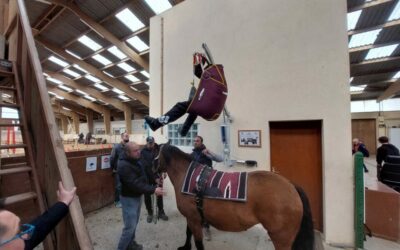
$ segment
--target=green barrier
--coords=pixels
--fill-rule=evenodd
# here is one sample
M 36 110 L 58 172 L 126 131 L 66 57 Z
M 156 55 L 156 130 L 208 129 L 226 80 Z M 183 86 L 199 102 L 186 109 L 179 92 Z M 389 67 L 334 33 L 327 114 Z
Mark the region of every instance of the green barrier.
M 355 244 L 356 248 L 364 249 L 364 184 L 363 153 L 357 152 L 354 156 L 354 160 L 355 182 L 355 224 L 354 222 L 355 228 Z

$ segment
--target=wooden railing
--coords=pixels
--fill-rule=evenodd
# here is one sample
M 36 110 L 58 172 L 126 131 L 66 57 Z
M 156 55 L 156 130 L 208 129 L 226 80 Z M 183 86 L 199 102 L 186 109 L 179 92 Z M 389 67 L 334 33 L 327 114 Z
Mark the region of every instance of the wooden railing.
M 16 62 L 18 73 L 22 83 L 22 94 L 24 98 L 24 105 L 26 112 L 26 117 L 28 124 L 28 128 L 32 136 L 33 152 L 39 176 L 42 192 L 48 206 L 54 204 L 57 200 L 56 191 L 58 187 L 58 181 L 61 180 L 66 188 L 69 189 L 75 186 L 73 178 L 70 171 L 60 135 L 55 120 L 40 62 L 29 22 L 25 5 L 23 0 L 9 1 L 9 21 L 4 33 L 8 41 L 9 47 L 8 60 Z M 93 247 L 85 224 L 80 202 L 77 196 L 70 206 L 69 219 L 63 220 L 59 225 L 55 231 L 55 249 L 65 249 L 69 250 L 78 249 L 91 250 Z

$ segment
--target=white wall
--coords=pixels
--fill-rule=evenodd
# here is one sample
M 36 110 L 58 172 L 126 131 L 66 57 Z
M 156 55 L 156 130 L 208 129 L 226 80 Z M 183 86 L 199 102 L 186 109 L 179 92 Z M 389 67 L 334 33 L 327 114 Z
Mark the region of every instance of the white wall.
M 232 155 L 237 158 L 258 160 L 260 169 L 270 170 L 269 121 L 323 120 L 323 179 L 324 235 L 327 242 L 352 245 L 354 240 L 353 213 L 353 177 L 351 152 L 349 143 L 351 136 L 350 98 L 348 88 L 349 71 L 346 24 L 346 0 L 303 0 L 293 1 L 271 0 L 256 0 L 249 2 L 238 0 L 192 0 L 183 2 L 172 9 L 151 19 L 150 50 L 150 115 L 159 116 L 178 101 L 186 100 L 192 78 L 192 55 L 194 51 L 201 51 L 201 43 L 206 42 L 212 51 L 215 61 L 224 65 L 229 91 L 227 106 L 234 118 L 230 133 L 232 140 Z M 221 152 L 222 148 L 219 132 L 220 119 L 213 122 L 206 122 L 199 117 L 200 132 L 209 148 Z M 238 129 L 262 129 L 262 148 L 239 148 L 237 144 L 237 133 Z M 155 134 L 160 142 L 167 134 L 165 128 L 162 136 L 159 129 Z

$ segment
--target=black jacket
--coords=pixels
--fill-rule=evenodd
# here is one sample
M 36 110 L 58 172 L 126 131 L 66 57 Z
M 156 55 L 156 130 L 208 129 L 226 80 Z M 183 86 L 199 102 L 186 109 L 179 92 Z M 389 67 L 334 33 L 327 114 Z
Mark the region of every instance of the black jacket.
M 150 149 L 146 147 L 141 150 L 141 156 L 140 161 L 142 164 L 145 170 L 145 172 L 149 181 L 149 183 L 154 184 L 155 184 L 155 180 L 158 176 L 153 172 L 153 162 L 156 157 L 157 157 L 158 151 L 158 145 L 156 144 L 152 151 L 151 149 Z
M 378 165 L 382 165 L 382 162 L 386 160 L 387 155 L 396 155 L 396 156 L 400 155 L 399 150 L 398 148 L 393 145 L 388 143 L 387 144 L 385 143 L 386 144 L 382 144 L 382 146 L 377 149 L 376 162 L 377 160 Z
M 156 186 L 148 184 L 148 180 L 144 168 L 140 162 L 140 161 L 133 159 L 129 157 L 123 152 L 118 161 L 118 168 L 117 172 L 120 178 L 121 184 L 121 195 L 127 197 L 137 197 L 143 194 L 152 194 L 155 192 Z
M 112 150 L 110 158 L 110 166 L 111 166 L 113 170 L 117 170 L 117 166 L 120 155 L 123 153 L 124 145 L 125 144 L 119 143 L 117 144 L 115 144 Z
M 194 161 L 207 166 L 212 167 L 212 160 L 202 153 L 203 150 L 207 148 L 203 145 L 199 148 L 194 148 L 192 153 L 191 154 L 192 157 Z
M 30 240 L 25 240 L 25 250 L 30 250 L 34 248 L 42 242 L 45 238 L 56 226 L 68 213 L 69 209 L 67 205 L 62 202 L 58 202 L 55 204 L 44 213 L 28 224 L 34 225 L 35 227 L 33 234 Z

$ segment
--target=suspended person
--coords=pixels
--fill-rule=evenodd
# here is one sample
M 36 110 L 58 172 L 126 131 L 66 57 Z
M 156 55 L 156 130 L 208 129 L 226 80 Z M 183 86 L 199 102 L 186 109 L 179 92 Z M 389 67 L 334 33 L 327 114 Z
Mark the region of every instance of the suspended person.
M 195 53 L 193 56 L 193 67 L 194 75 L 201 80 L 200 81 L 197 91 L 192 91 L 188 101 L 179 102 L 166 113 L 160 117 L 156 118 L 145 116 L 145 120 L 151 129 L 155 131 L 159 128 L 165 125 L 173 122 L 181 117 L 188 112 L 188 116 L 179 130 L 181 136 L 186 136 L 192 125 L 198 116 L 211 121 L 217 119 L 222 111 L 227 97 L 227 86 L 222 65 L 218 65 L 210 63 L 206 56 L 200 53 Z

